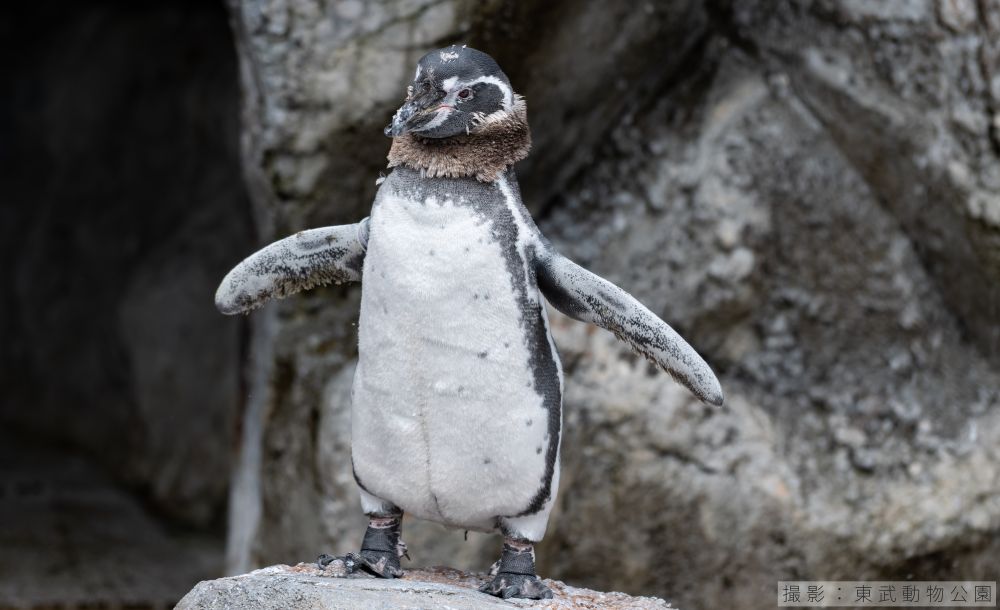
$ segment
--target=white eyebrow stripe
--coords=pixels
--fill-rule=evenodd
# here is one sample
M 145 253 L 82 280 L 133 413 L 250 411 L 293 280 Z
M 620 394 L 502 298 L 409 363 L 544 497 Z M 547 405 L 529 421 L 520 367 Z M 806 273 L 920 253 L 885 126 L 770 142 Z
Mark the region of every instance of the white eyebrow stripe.
M 446 92 L 450 92 L 454 87 L 458 80 L 458 76 L 453 76 L 446 79 L 442 82 L 442 87 Z
M 416 68 L 416 70 L 415 75 L 413 80 L 415 81 L 419 79 L 422 72 L 422 67 L 418 64 Z
M 505 110 L 510 111 L 513 106 L 513 92 L 509 85 L 497 77 L 487 75 L 489 76 L 482 76 L 474 80 L 464 83 L 467 86 L 471 86 L 478 83 L 486 83 L 494 85 L 500 89 L 504 96 L 504 100 L 503 104 Z

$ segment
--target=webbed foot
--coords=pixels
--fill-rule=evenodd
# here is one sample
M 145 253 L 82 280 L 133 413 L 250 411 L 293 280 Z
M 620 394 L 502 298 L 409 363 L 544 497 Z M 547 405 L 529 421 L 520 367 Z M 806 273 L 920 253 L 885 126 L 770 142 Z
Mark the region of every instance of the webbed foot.
M 501 559 L 496 563 L 491 571 L 493 578 L 479 588 L 481 592 L 503 598 L 548 599 L 553 597 L 553 593 L 535 573 L 533 546 L 529 543 L 509 540 L 504 543 Z
M 493 580 L 480 587 L 478 591 L 506 599 L 511 598 L 538 599 L 549 599 L 553 597 L 553 593 L 542 581 L 537 575 L 508 574 L 498 573 Z
M 403 575 L 400 558 L 404 556 L 408 557 L 405 543 L 400 539 L 401 519 L 397 517 L 372 518 L 367 529 L 359 552 L 337 557 L 326 554 L 320 555 L 316 564 L 322 571 L 335 562 L 342 565 L 343 574 L 333 575 L 349 575 L 361 570 L 380 578 L 396 578 Z

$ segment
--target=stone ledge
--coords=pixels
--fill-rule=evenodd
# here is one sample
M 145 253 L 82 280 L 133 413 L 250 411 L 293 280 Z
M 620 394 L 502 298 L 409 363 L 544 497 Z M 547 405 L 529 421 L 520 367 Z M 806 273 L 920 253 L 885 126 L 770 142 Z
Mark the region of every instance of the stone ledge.
M 552 580 L 545 581 L 554 593 L 554 598 L 547 600 L 501 600 L 478 592 L 476 588 L 486 580 L 486 574 L 466 573 L 446 567 L 407 570 L 404 578 L 392 580 L 376 579 L 368 576 L 334 577 L 324 573 L 311 564 L 298 564 L 297 566 L 277 565 L 236 576 L 201 582 L 179 602 L 175 610 L 208 610 L 239 609 L 258 610 L 307 608 L 312 610 L 369 609 L 412 609 L 443 608 L 457 610 L 519 607 L 557 610 L 610 609 L 664 610 L 672 607 L 660 598 L 634 597 L 618 592 L 605 593 L 574 587 Z

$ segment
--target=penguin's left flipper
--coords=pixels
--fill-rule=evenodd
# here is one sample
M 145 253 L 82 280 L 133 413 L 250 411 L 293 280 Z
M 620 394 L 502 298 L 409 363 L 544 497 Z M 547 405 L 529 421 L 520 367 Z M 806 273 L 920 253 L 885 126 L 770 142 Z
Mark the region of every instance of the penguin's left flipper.
M 722 405 L 724 398 L 720 383 L 709 366 L 689 344 L 666 323 L 622 289 L 574 263 L 546 244 L 536 259 L 535 270 L 539 287 L 546 298 L 556 309 L 577 320 L 592 323 L 611 331 L 620 339 L 628 343 L 636 351 L 654 362 L 703 401 L 715 405 Z
M 369 218 L 358 223 L 327 227 L 303 231 L 269 245 L 246 258 L 229 272 L 218 287 L 215 298 L 216 305 L 220 312 L 229 315 L 246 312 L 259 307 L 272 298 L 283 298 L 322 284 L 360 281 L 369 233 Z

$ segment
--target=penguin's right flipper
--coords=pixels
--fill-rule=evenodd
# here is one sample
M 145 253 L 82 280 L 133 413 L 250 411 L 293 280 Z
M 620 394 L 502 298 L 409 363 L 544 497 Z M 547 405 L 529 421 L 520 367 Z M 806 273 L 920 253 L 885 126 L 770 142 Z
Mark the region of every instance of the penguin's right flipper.
M 622 289 L 572 262 L 546 244 L 537 260 L 535 269 L 539 287 L 549 302 L 560 311 L 574 319 L 595 324 L 612 332 L 636 351 L 654 362 L 703 401 L 715 405 L 723 404 L 723 393 L 718 380 L 708 365 L 688 343 L 666 323 Z
M 215 302 L 220 312 L 228 315 L 246 312 L 261 306 L 270 298 L 283 298 L 322 284 L 360 281 L 368 241 L 369 221 L 366 217 L 359 223 L 306 230 L 271 244 L 248 257 L 231 270 L 222 281 L 216 293 Z

